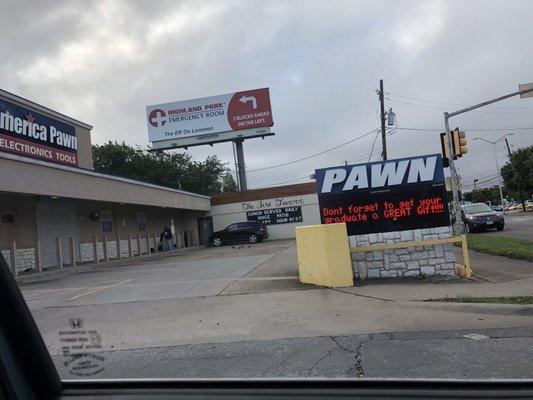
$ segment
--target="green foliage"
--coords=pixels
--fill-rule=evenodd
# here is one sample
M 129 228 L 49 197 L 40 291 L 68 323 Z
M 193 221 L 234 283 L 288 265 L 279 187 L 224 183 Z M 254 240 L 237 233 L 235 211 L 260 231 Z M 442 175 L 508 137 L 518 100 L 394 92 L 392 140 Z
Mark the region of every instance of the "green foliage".
M 482 202 L 486 202 L 490 201 L 492 205 L 493 204 L 500 204 L 501 202 L 499 190 L 496 186 L 492 188 L 475 189 L 469 192 L 464 193 L 464 199 L 471 202 L 475 203 Z
M 533 146 L 529 146 L 518 150 L 512 153 L 510 157 L 510 161 L 500 170 L 503 178 L 505 187 L 509 190 L 515 192 L 521 191 L 529 197 L 533 192 Z
M 149 152 L 138 147 L 134 148 L 125 144 L 111 141 L 105 144 L 92 146 L 95 171 L 129 178 L 173 188 L 180 189 L 207 195 L 222 193 L 222 181 L 229 169 L 215 156 L 210 156 L 203 162 L 194 161 L 189 154 L 177 153 L 168 153 L 158 154 Z
M 228 171 L 223 175 L 222 180 L 222 192 L 234 192 L 238 191 L 237 183 L 235 181 L 232 174 Z

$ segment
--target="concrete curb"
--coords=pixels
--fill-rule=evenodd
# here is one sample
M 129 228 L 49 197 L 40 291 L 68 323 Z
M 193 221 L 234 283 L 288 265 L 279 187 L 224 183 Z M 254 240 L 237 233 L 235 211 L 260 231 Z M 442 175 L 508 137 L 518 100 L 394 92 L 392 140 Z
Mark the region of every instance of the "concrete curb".
M 435 301 L 433 300 L 429 301 L 413 301 L 416 302 L 423 303 L 425 307 L 428 307 L 442 310 L 445 309 L 458 312 L 477 313 L 486 313 L 492 315 L 498 314 L 499 315 L 520 315 L 529 316 L 533 315 L 533 305 L 515 304 L 482 303 L 451 302 L 443 301 Z
M 102 270 L 115 267 L 128 266 L 175 257 L 178 257 L 190 252 L 198 250 L 205 246 L 196 246 L 194 247 L 184 248 L 170 252 L 164 253 L 165 252 L 147 254 L 130 258 L 115 259 L 107 262 L 103 261 L 96 263 L 78 265 L 74 268 L 66 267 L 63 269 L 55 269 L 38 273 L 32 273 L 15 277 L 15 281 L 20 285 L 43 281 L 84 272 Z

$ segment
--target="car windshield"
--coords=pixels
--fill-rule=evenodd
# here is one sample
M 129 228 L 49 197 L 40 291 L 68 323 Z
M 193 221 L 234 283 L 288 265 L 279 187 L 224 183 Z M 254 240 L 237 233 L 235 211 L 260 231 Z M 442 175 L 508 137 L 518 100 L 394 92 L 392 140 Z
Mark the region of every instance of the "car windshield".
M 29 307 L 62 379 L 181 378 L 185 379 L 330 378 L 533 379 L 533 0 L 376 0 L 46 1 L 2 0 L 0 16 L 0 250 Z
M 463 207 L 464 212 L 468 214 L 482 213 L 485 212 L 492 212 L 493 210 L 488 205 L 484 204 L 474 204 L 472 205 L 468 205 Z

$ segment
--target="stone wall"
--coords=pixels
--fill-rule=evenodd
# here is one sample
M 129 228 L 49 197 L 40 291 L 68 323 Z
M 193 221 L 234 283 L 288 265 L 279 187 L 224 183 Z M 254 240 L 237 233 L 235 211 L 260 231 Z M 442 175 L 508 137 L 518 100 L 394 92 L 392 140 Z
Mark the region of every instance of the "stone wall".
M 386 278 L 417 277 L 432 277 L 437 276 L 449 278 L 457 278 L 455 267 L 455 252 L 451 244 L 440 244 L 436 245 L 412 247 L 401 249 L 395 249 L 370 252 L 352 253 L 352 266 L 355 278 L 360 280 Z M 349 237 L 350 247 L 361 247 L 378 244 L 393 243 L 409 241 L 417 241 L 452 237 L 451 227 L 430 228 L 381 233 L 358 235 Z

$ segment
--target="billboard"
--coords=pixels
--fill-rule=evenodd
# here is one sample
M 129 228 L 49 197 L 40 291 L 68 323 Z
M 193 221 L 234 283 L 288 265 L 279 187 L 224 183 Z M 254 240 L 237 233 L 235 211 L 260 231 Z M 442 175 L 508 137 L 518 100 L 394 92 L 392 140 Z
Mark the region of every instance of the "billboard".
M 371 163 L 316 169 L 317 189 L 322 224 L 346 222 L 349 235 L 396 231 L 443 226 L 450 225 L 449 212 L 441 154 L 436 154 Z
M 146 113 L 149 141 L 153 143 L 153 148 L 164 148 L 205 144 L 218 141 L 227 141 L 239 137 L 250 137 L 265 136 L 271 133 L 268 128 L 273 125 L 272 113 L 268 88 L 263 88 L 202 98 L 155 105 L 146 107 Z M 200 136 L 203 140 L 197 140 Z
M 74 166 L 78 165 L 77 148 L 77 139 L 74 126 L 65 123 L 0 98 L 0 151 L 12 153 L 56 163 Z

